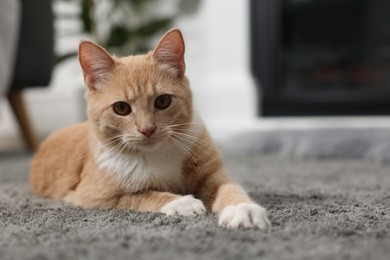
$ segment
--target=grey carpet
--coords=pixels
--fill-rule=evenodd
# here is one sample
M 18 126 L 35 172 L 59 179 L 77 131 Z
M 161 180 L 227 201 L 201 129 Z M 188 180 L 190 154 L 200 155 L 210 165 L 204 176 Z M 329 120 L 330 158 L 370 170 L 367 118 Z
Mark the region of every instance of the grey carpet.
M 218 228 L 216 224 L 216 216 L 210 213 L 206 216 L 190 217 L 167 217 L 161 214 L 126 212 L 114 210 L 93 210 L 74 207 L 55 201 L 35 197 L 30 193 L 27 181 L 30 155 L 0 156 L 0 259 L 185 259 L 376 259 L 389 259 L 390 251 L 390 166 L 367 161 L 347 160 L 319 160 L 283 159 L 252 152 L 247 154 L 224 154 L 232 173 L 250 192 L 254 199 L 260 202 L 268 209 L 273 226 L 269 233 L 253 230 L 237 231 Z
M 282 157 L 304 158 L 351 159 L 365 159 L 379 162 L 390 163 L 390 129 L 386 128 L 324 128 L 320 129 L 306 129 L 288 130 L 262 131 L 249 132 L 236 136 L 229 141 L 228 146 L 234 147 L 235 150 L 239 150 L 245 152 L 249 151 L 257 153 L 262 153 L 278 155 Z

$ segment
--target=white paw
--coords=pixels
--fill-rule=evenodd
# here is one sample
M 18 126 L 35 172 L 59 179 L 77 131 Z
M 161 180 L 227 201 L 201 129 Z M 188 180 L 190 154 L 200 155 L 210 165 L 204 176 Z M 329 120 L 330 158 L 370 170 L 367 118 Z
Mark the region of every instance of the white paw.
M 230 205 L 226 207 L 220 212 L 219 217 L 218 224 L 225 228 L 231 228 L 235 229 L 240 228 L 255 228 L 264 229 L 271 224 L 267 217 L 267 213 L 265 209 L 261 206 L 257 204 L 253 203 L 241 203 L 236 205 Z
M 205 214 L 206 210 L 201 200 L 196 199 L 191 195 L 186 195 L 165 204 L 160 210 L 160 212 L 164 213 L 169 216 L 172 215 L 180 215 L 187 216 Z

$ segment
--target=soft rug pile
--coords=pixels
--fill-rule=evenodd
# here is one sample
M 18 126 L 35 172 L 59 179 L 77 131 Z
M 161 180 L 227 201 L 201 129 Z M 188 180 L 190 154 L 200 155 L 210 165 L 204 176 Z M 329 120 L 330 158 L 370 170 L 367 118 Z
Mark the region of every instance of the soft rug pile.
M 256 201 L 260 202 L 268 209 L 273 226 L 267 233 L 256 230 L 224 230 L 218 227 L 215 214 L 210 213 L 204 216 L 192 217 L 167 217 L 161 214 L 126 212 L 114 210 L 88 210 L 36 197 L 30 193 L 28 183 L 29 155 L 0 156 L 0 259 L 206 259 L 385 259 L 390 259 L 390 166 L 369 161 L 339 160 L 288 159 L 262 155 L 258 153 L 225 153 L 225 157 L 233 176 L 245 186 Z

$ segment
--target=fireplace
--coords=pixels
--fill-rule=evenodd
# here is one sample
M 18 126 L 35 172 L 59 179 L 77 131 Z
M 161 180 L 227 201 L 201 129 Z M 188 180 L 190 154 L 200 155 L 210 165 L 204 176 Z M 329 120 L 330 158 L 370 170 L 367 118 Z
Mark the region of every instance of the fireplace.
M 373 115 L 390 115 L 390 0 L 251 0 L 251 66 L 253 74 L 258 84 L 258 110 L 260 115 L 265 116 Z

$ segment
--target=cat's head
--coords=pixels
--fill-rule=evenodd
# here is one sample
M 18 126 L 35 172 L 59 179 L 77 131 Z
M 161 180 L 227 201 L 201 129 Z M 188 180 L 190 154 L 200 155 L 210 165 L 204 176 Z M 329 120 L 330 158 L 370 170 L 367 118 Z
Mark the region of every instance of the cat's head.
M 144 55 L 131 56 L 118 58 L 109 54 L 105 49 L 94 43 L 86 41 L 80 43 L 79 50 L 79 59 L 82 69 L 87 90 L 86 96 L 88 105 L 88 115 L 90 123 L 98 139 L 105 145 L 125 150 L 154 150 L 165 142 L 169 142 L 178 134 L 185 132 L 191 122 L 193 114 L 192 107 L 192 96 L 187 79 L 184 74 L 185 70 L 184 53 L 185 47 L 181 32 L 176 28 L 166 33 L 159 42 L 154 50 Z

